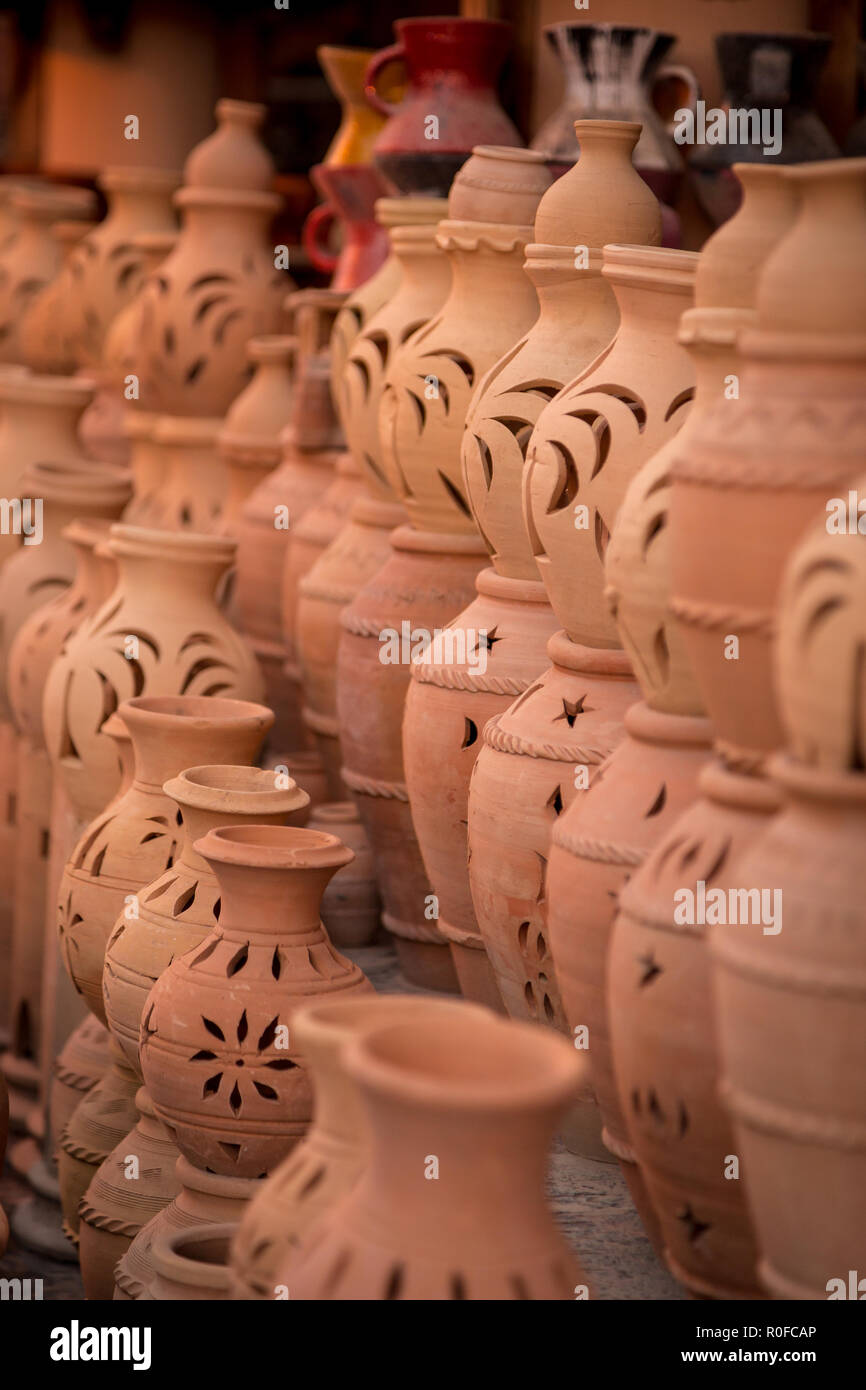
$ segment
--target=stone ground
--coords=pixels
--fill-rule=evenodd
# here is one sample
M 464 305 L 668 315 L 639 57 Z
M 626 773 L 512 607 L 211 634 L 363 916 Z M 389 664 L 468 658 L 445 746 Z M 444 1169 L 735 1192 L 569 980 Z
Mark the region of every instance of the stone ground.
M 549 1195 L 555 1216 L 586 1271 L 593 1297 L 606 1300 L 678 1300 L 685 1296 L 661 1264 L 646 1237 L 618 1166 L 575 1157 L 558 1142 L 551 1156 Z M 77 1266 L 38 1255 L 24 1248 L 13 1236 L 7 1252 L 0 1262 L 0 1277 L 43 1278 L 43 1297 L 47 1300 L 79 1300 L 84 1297 Z M 391 947 L 375 946 L 347 952 L 360 964 L 379 991 L 386 992 L 418 992 L 402 978 Z M 21 1201 L 30 1199 L 30 1189 L 7 1166 L 0 1175 L 0 1203 L 9 1216 Z

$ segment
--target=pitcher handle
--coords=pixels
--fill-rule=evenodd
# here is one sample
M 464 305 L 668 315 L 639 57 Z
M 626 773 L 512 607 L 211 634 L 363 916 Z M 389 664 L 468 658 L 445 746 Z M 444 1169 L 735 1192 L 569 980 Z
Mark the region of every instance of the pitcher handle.
M 302 231 L 302 243 L 315 269 L 326 274 L 333 274 L 338 263 L 338 256 L 327 249 L 323 243 L 337 217 L 335 209 L 329 203 L 322 203 L 311 210 L 304 223 Z
M 395 43 L 374 54 L 367 66 L 364 76 L 364 92 L 367 103 L 380 114 L 388 118 L 392 117 L 399 108 L 398 104 L 388 102 L 379 93 L 376 84 L 378 78 L 384 68 L 390 63 L 399 61 L 405 63 L 405 46 L 401 43 Z
M 680 109 L 690 109 L 694 114 L 700 94 L 700 87 L 696 74 L 688 66 L 680 64 L 665 64 L 658 69 L 654 78 L 651 96 L 654 107 L 658 110 L 655 98 L 656 88 L 666 81 L 675 80 L 681 84 L 685 93 L 685 99 Z M 668 117 L 661 110 L 659 113 L 665 121 L 668 134 L 673 134 L 675 126 L 675 112 Z

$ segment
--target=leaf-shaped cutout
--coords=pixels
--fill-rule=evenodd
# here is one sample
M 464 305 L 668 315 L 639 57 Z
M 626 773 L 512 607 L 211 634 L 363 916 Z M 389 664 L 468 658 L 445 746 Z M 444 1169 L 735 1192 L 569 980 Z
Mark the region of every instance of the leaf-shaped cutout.
M 464 749 L 470 747 L 476 742 L 478 735 L 478 729 L 476 723 L 471 719 L 465 716 L 464 721 L 464 737 L 461 746 Z
M 98 852 L 93 861 L 90 871 L 91 877 L 99 877 L 108 847 L 107 843 Z
M 223 1073 L 221 1072 L 213 1075 L 207 1079 L 204 1083 L 202 1091 L 202 1099 L 207 1099 L 218 1094 L 222 1078 Z
M 437 474 L 450 496 L 460 512 L 470 519 L 472 518 L 472 511 L 462 493 L 447 475 L 440 469 Z
M 205 1027 L 212 1035 L 225 1043 L 225 1037 L 223 1032 L 219 1025 L 214 1021 L 202 1015 L 202 1021 Z
M 565 446 L 555 441 L 551 441 L 551 448 L 557 458 L 558 470 L 557 486 L 546 509 L 548 515 L 561 510 L 572 504 L 579 492 L 579 481 L 577 469 L 573 455 Z
M 190 964 L 194 968 L 209 958 L 216 949 L 219 944 L 219 938 L 217 937 L 209 941 L 202 949 L 192 960 Z
M 176 918 L 193 906 L 196 898 L 197 888 L 197 884 L 195 882 L 179 894 L 172 907 L 172 917 Z
M 201 1049 L 194 1054 L 189 1060 L 192 1061 L 206 1061 L 217 1060 L 217 1054 L 212 1051 L 205 1049 Z
M 288 1058 L 280 1058 L 267 1061 L 263 1064 L 271 1069 L 278 1070 L 287 1070 L 297 1068 L 297 1063 Z
M 244 1042 L 248 1034 L 249 1027 L 246 1010 L 244 1009 L 238 1022 L 236 1033 L 237 1033 L 237 1039 L 239 1044 Z
M 242 1095 L 238 1084 L 236 1080 L 229 1097 L 229 1104 L 233 1113 L 237 1115 L 242 1110 Z
M 275 1101 L 279 1100 L 278 1093 L 273 1088 L 264 1083 L 253 1080 L 253 1084 L 258 1094 L 265 1099 Z
M 273 1046 L 276 1036 L 277 1029 L 279 1022 L 279 1014 L 269 1022 L 258 1039 L 257 1046 L 257 1051 L 261 1052 Z
M 600 512 L 596 511 L 595 516 L 595 524 L 594 528 L 595 544 L 598 557 L 603 563 L 610 538 L 610 531 L 603 519 Z
M 645 813 L 644 819 L 653 817 L 659 814 L 664 808 L 667 798 L 666 784 L 663 782 L 651 806 Z
M 226 975 L 229 979 L 236 974 L 246 965 L 249 954 L 249 950 L 248 943 L 244 943 L 238 949 L 231 958 L 226 967 Z
M 275 946 L 271 962 L 271 972 L 274 979 L 279 980 L 281 973 L 281 960 L 278 946 Z

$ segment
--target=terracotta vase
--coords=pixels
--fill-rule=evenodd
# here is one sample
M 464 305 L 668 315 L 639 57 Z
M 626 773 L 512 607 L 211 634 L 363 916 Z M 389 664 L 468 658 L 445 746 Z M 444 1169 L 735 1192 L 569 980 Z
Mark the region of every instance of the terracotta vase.
M 108 547 L 118 566 L 118 586 L 107 602 L 80 628 L 53 665 L 45 691 L 43 715 L 47 748 L 74 809 L 82 820 L 96 816 L 106 804 L 117 785 L 116 757 L 101 721 L 124 700 L 137 695 L 234 696 L 259 700 L 263 685 L 251 650 L 221 615 L 212 595 L 235 555 L 233 542 L 214 537 L 177 535 L 122 525 L 113 526 Z
M 88 1091 L 74 1111 L 59 1139 L 57 1157 L 64 1232 L 77 1248 L 79 1227 L 79 1207 L 93 1177 L 108 1156 L 134 1125 L 137 1118 L 135 1098 L 140 1082 L 126 1064 L 119 1049 L 112 1041 L 110 1045 L 111 1063 L 101 1080 Z
M 422 576 L 425 550 L 429 550 L 430 579 L 435 583 L 450 535 L 465 548 L 468 563 L 474 553 L 476 574 L 486 550 L 466 497 L 460 450 L 464 424 L 474 388 L 496 362 L 531 327 L 539 308 L 534 288 L 522 270 L 539 199 L 551 183 L 540 156 L 522 149 L 479 146 L 452 183 L 447 219 L 440 224 L 437 240 L 452 267 L 451 291 L 441 310 L 390 358 L 380 409 L 382 456 L 393 490 L 404 504 L 413 527 L 414 573 Z M 407 693 L 403 735 L 406 786 L 420 850 L 437 903 L 439 931 L 462 957 L 468 934 L 477 940 L 466 872 L 466 802 L 474 752 L 464 716 L 465 688 L 471 682 L 484 692 L 487 654 L 483 633 L 475 632 L 461 651 L 452 652 L 435 643 L 425 660 L 406 667 L 388 666 L 384 676 Z M 416 602 L 407 587 L 394 626 L 407 622 L 410 633 L 423 618 L 415 608 L 425 589 L 415 577 Z M 432 632 L 446 627 L 452 616 L 444 589 L 438 607 L 427 606 L 422 625 Z M 456 685 L 434 683 L 441 664 L 453 667 L 463 659 L 465 669 Z M 495 1003 L 495 989 L 481 994 Z M 420 903 L 428 890 L 415 889 Z M 477 975 L 485 970 L 479 957 Z
M 397 995 L 313 1003 L 295 1014 L 294 1029 L 314 1082 L 314 1121 L 304 1141 L 286 1158 L 247 1206 L 232 1243 L 233 1298 L 261 1301 L 280 1297 L 277 1274 L 319 1220 L 356 1186 L 369 1157 L 369 1135 L 359 1087 L 343 1064 L 344 1051 L 353 1040 L 381 1027 L 431 1020 L 443 1029 L 467 1016 L 468 1006 L 460 1001 Z
M 51 233 L 51 226 L 56 220 L 90 216 L 95 206 L 94 194 L 88 190 L 35 185 L 14 188 L 9 197 L 13 221 L 11 232 L 2 249 L 2 266 L 4 273 L 0 290 L 0 361 L 11 363 L 27 362 L 19 330 L 35 297 L 60 273 L 63 260 L 62 246 Z
M 245 347 L 249 338 L 279 330 L 281 299 L 292 283 L 275 266 L 275 254 L 267 229 L 281 202 L 270 190 L 274 167 L 257 134 L 265 115 L 262 105 L 222 99 L 216 106 L 217 130 L 193 150 L 185 165 L 183 186 L 173 199 L 183 221 L 179 239 L 148 291 L 141 329 L 140 357 L 142 380 L 151 409 L 183 417 L 220 419 L 246 383 Z
M 329 145 L 322 162 L 327 168 L 369 166 L 375 142 L 383 127 L 385 117 L 371 106 L 365 94 L 365 73 L 376 52 L 368 49 L 327 45 L 321 45 L 316 49 L 317 58 L 332 91 L 341 104 L 341 122 Z M 387 101 L 399 100 L 405 86 L 404 64 L 397 58 L 391 66 L 390 81 L 383 70 L 380 81 L 380 92 Z
M 55 1048 L 66 1039 L 55 1035 L 55 1027 L 65 1025 L 53 1012 L 71 1002 L 48 997 L 49 962 L 55 948 L 45 931 L 51 840 L 52 772 L 38 715 L 54 645 L 78 624 L 67 600 L 76 564 L 75 549 L 65 531 L 76 516 L 117 517 L 129 496 L 129 485 L 116 471 L 101 465 L 74 462 L 70 465 L 47 463 L 30 465 L 22 481 L 22 492 L 41 502 L 40 545 L 23 544 L 4 566 L 0 575 L 0 684 L 7 689 L 11 705 L 9 715 L 17 736 L 16 808 L 16 849 L 12 872 L 12 944 L 8 978 L 12 1040 L 3 1064 L 15 1098 L 16 1112 L 38 1088 L 41 1066 L 47 1082 Z M 43 1054 L 43 1043 L 51 1048 L 51 1057 Z M 35 631 L 27 619 L 36 618 Z
M 281 453 L 280 437 L 291 421 L 295 388 L 291 368 L 297 348 L 297 338 L 287 335 L 272 335 L 250 340 L 246 348 L 252 374 L 249 383 L 232 403 L 222 423 L 219 436 L 219 449 L 228 470 L 228 487 L 221 519 L 221 532 L 239 540 L 234 590 L 238 601 L 243 593 L 243 615 L 249 623 L 253 623 L 262 604 L 253 573 L 256 554 L 269 537 L 264 527 L 251 545 L 242 521 L 245 504 L 279 464 Z M 271 512 L 270 529 L 275 530 L 276 517 Z
M 380 926 L 381 906 L 371 849 L 354 801 L 324 802 L 316 807 L 307 823 L 310 829 L 335 835 L 353 851 L 354 860 L 340 870 L 325 890 L 322 901 L 322 920 L 332 941 L 338 946 L 352 948 L 370 944 L 377 935 Z
M 303 1136 L 311 1116 L 311 1084 L 291 1033 L 291 1016 L 300 1003 L 325 994 L 342 996 L 372 990 L 362 971 L 333 949 L 318 916 L 322 892 L 336 870 L 350 861 L 351 853 L 333 836 L 287 826 L 234 826 L 214 830 L 195 843 L 197 851 L 212 867 L 220 883 L 222 907 L 218 924 L 195 951 L 174 959 L 151 991 L 142 1023 L 140 1060 L 145 1082 L 158 1113 L 188 1161 L 229 1177 L 255 1178 L 275 1167 Z
M 8 1105 L 5 1084 L 0 1077 L 0 1164 L 5 1154 L 8 1131 Z M 9 1222 L 1 1205 L 0 1208 L 0 1258 L 4 1254 L 7 1246 L 9 1234 Z
M 22 317 L 18 333 L 22 359 L 32 370 L 42 374 L 70 375 L 75 372 L 78 365 L 66 331 L 66 317 L 65 310 L 68 300 L 68 266 L 76 245 L 96 227 L 97 223 L 78 219 L 51 223 L 51 234 L 60 249 L 61 262 L 58 274 L 32 297 Z
M 51 1121 L 53 1148 L 57 1145 L 59 1138 L 85 1094 L 92 1090 L 105 1074 L 110 1064 L 109 1032 L 98 1020 L 88 1013 L 65 1042 L 53 1064 L 53 1074 L 49 1112 Z
M 325 201 L 312 210 L 304 223 L 302 240 L 313 266 L 321 272 L 330 276 L 330 288 L 336 291 L 351 291 L 369 279 L 385 261 L 389 249 L 387 235 L 374 216 L 375 202 L 389 190 L 384 176 L 373 165 L 333 166 L 325 164 L 312 167 L 309 176 Z M 328 242 L 337 224 L 340 235 L 340 252 L 332 251 Z
M 296 644 L 304 700 L 302 715 L 327 774 L 329 799 L 339 799 L 345 792 L 341 774 L 342 762 L 336 706 L 337 654 L 341 630 L 339 620 L 341 611 L 365 581 L 383 564 L 388 552 L 387 531 L 402 519 L 402 510 L 393 502 L 373 500 L 363 484 L 361 466 L 353 452 L 347 453 L 337 467 L 350 470 L 359 491 L 343 527 L 298 584 L 296 616 Z M 346 400 L 342 390 L 342 374 L 354 340 L 397 290 L 402 272 L 393 252 L 378 273 L 345 301 L 334 322 L 330 345 L 332 397 L 345 434 L 346 428 Z M 379 213 L 384 222 L 384 210 L 380 204 Z
M 866 561 L 863 533 L 857 526 L 832 530 L 825 514 L 796 549 L 787 568 L 779 602 L 774 675 L 789 748 L 771 761 L 770 772 L 782 796 L 782 808 L 761 839 L 744 848 L 737 866 L 737 885 L 762 892 L 762 907 L 775 906 L 761 921 L 709 927 L 725 1099 L 748 1180 L 748 1195 L 761 1254 L 759 1276 L 769 1296 L 782 1300 L 862 1297 L 862 1282 L 855 1288 L 864 1219 L 864 957 L 859 869 L 866 803 L 862 758 L 863 699 L 854 677 L 862 651 Z M 866 482 L 861 476 L 851 487 L 861 509 Z
M 583 1070 L 574 1050 L 555 1036 L 466 1009 L 464 1017 L 450 1021 L 447 1030 L 432 1017 L 383 1026 L 360 1036 L 345 1047 L 344 1066 L 360 1092 L 371 1134 L 369 1163 L 359 1182 L 345 1198 L 328 1211 L 276 1276 L 292 1301 L 573 1299 L 579 1288 L 588 1293 L 585 1276 L 553 1222 L 543 1194 L 547 1151 L 558 1120 L 575 1093 Z M 501 1221 L 505 1198 L 510 1220 Z M 426 1172 L 436 1179 L 422 1186 Z
M 403 194 L 446 196 L 454 177 L 475 146 L 481 144 L 521 145 L 519 133 L 498 102 L 495 85 L 510 45 L 511 27 L 499 20 L 427 17 L 395 21 L 396 44 L 379 52 L 368 65 L 364 81 L 367 100 L 375 110 L 390 118 L 374 145 L 374 161 L 394 187 Z M 407 74 L 407 91 L 399 105 L 386 101 L 378 89 L 378 76 L 396 57 L 404 61 Z
M 153 1250 L 155 1277 L 153 1283 L 139 1296 L 145 1301 L 220 1301 L 229 1299 L 231 1279 L 228 1260 L 230 1244 L 235 1228 L 230 1224 L 204 1226 L 173 1233 L 156 1241 Z
M 203 766 L 216 760 L 249 765 L 261 747 L 273 717 L 266 707 L 243 700 L 191 695 L 145 695 L 124 702 L 119 709 L 135 750 L 135 778 L 124 796 L 115 801 L 88 827 L 67 865 L 60 888 L 59 927 L 66 968 L 94 1014 L 106 1023 L 102 981 L 106 944 L 116 924 L 144 888 L 174 866 L 180 845 L 179 812 L 163 788 L 166 781 L 190 766 Z

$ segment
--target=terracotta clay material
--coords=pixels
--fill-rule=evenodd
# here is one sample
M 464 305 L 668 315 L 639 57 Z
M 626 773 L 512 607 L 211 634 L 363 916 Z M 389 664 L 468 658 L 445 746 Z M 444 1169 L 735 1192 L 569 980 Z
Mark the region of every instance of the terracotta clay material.
M 66 332 L 64 308 L 69 290 L 66 271 L 77 244 L 96 227 L 97 223 L 77 219 L 51 223 L 51 234 L 61 251 L 62 261 L 59 273 L 30 300 L 22 318 L 18 333 L 22 359 L 34 372 L 64 376 L 73 375 L 78 365 Z
M 158 1113 L 189 1161 L 230 1177 L 253 1178 L 271 1170 L 303 1136 L 311 1115 L 311 1088 L 291 1033 L 292 1010 L 317 995 L 369 992 L 372 988 L 359 968 L 338 954 L 331 945 L 319 918 L 321 895 L 336 870 L 350 861 L 351 853 L 332 835 L 284 826 L 232 826 L 211 831 L 194 845 L 216 874 L 222 890 L 219 923 L 195 952 L 175 959 L 163 973 L 149 996 L 142 1024 L 140 1059 L 145 1082 Z
M 90 1091 L 105 1074 L 110 1063 L 109 1044 L 110 1036 L 106 1028 L 88 1013 L 66 1041 L 53 1064 L 53 1075 L 49 1113 L 55 1143 L 65 1128 L 73 1112 L 86 1093 Z
M 116 524 L 107 546 L 118 565 L 118 585 L 111 597 L 75 634 L 52 668 L 45 691 L 43 715 L 47 747 L 72 804 L 81 819 L 93 818 L 104 806 L 118 785 L 116 754 L 101 725 L 106 713 L 125 700 L 144 693 L 149 695 L 234 696 L 256 700 L 262 696 L 262 680 L 250 649 L 225 620 L 214 599 L 215 588 L 234 556 L 234 543 L 214 537 L 179 535 Z
M 521 145 L 520 136 L 498 102 L 495 85 L 510 44 L 511 27 L 499 20 L 435 17 L 395 21 L 396 44 L 379 52 L 371 61 L 365 77 L 366 98 L 375 109 L 391 117 L 374 145 L 374 160 L 390 183 L 403 194 L 445 194 L 473 147 L 481 143 Z M 397 56 L 405 62 L 408 80 L 405 96 L 397 105 L 384 100 L 377 87 L 378 74 Z M 430 139 L 429 113 L 436 113 L 435 138 Z
M 15 188 L 8 197 L 13 223 L 11 234 L 2 246 L 3 282 L 0 297 L 0 322 L 5 326 L 0 351 L 0 360 L 9 363 L 27 363 L 20 331 L 26 319 L 26 311 L 40 293 L 58 274 L 62 267 L 63 253 L 61 245 L 51 232 L 51 224 L 61 218 L 85 218 L 91 216 L 95 207 L 93 191 L 77 188 L 30 186 Z
M 181 838 L 177 808 L 163 790 L 164 783 L 189 765 L 200 766 L 213 760 L 250 763 L 259 750 L 273 718 L 269 709 L 249 702 L 210 696 L 140 696 L 121 705 L 121 716 L 134 743 L 136 762 L 135 779 L 126 794 L 109 806 L 86 831 L 67 866 L 60 889 L 59 924 L 63 953 L 68 971 L 93 1012 L 105 1022 L 102 981 L 106 942 L 129 900 L 174 864 Z
M 112 1062 L 102 1079 L 88 1091 L 74 1111 L 59 1139 L 57 1158 L 64 1231 L 77 1247 L 79 1224 L 79 1205 L 97 1170 L 119 1142 L 129 1133 L 138 1118 L 134 1099 L 139 1086 L 138 1079 L 126 1065 L 121 1052 L 113 1042 L 109 1044 Z
M 148 1301 L 219 1301 L 230 1299 L 230 1273 L 228 1263 L 228 1253 L 235 1226 L 228 1224 L 197 1227 L 188 1231 L 175 1232 L 154 1242 L 153 1254 L 155 1274 L 153 1284 L 139 1296 Z
M 308 822 L 309 828 L 337 835 L 354 853 L 353 861 L 340 870 L 324 892 L 322 903 L 322 919 L 332 941 L 340 947 L 355 947 L 371 943 L 379 931 L 381 907 L 370 846 L 361 823 L 357 806 L 352 801 L 324 802 L 314 809 Z
M 343 1064 L 346 1046 L 354 1039 L 383 1026 L 432 1019 L 444 1028 L 465 1016 L 467 1007 L 462 1001 L 393 995 L 374 998 L 332 1001 L 309 1005 L 296 1013 L 294 1027 L 301 1050 L 311 1070 L 314 1089 L 314 1120 L 306 1139 L 287 1157 L 246 1208 L 232 1246 L 233 1297 L 244 1299 L 273 1299 L 280 1296 L 276 1275 L 318 1221 L 355 1186 L 368 1161 L 370 1144 L 367 1121 L 358 1086 Z
M 345 1068 L 360 1090 L 372 1137 L 369 1163 L 358 1185 L 317 1224 L 277 1277 L 292 1300 L 447 1300 L 572 1299 L 586 1279 L 553 1221 L 543 1195 L 547 1152 L 556 1124 L 581 1082 L 582 1066 L 574 1049 L 552 1034 L 468 1010 L 445 1029 L 432 1017 L 380 1027 L 355 1039 L 345 1047 Z M 506 1187 L 509 1221 L 501 1220 Z M 438 1180 L 423 1181 L 435 1163 Z

